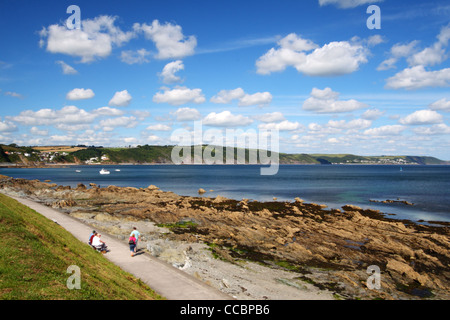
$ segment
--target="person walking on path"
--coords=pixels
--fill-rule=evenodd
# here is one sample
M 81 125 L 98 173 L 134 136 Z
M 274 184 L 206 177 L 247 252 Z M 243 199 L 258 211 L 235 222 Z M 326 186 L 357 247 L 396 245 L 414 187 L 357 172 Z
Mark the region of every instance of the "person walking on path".
M 137 251 L 138 242 L 141 238 L 140 232 L 138 231 L 136 227 L 133 227 L 133 231 L 131 232 L 130 237 L 132 236 L 136 239 L 135 242 L 134 252 L 138 252 Z
M 136 246 L 137 240 L 133 234 L 131 234 L 129 239 L 129 243 L 131 256 L 132 258 L 135 254 Z

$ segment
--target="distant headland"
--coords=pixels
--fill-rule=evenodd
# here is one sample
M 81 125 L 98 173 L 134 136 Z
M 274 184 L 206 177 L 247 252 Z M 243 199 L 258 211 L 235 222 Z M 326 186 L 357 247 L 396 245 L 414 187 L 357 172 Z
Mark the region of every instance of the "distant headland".
M 19 146 L 13 143 L 8 145 L 0 144 L 0 166 L 27 167 L 42 167 L 54 165 L 96 165 L 139 164 L 173 164 L 171 155 L 174 147 L 169 145 L 163 146 L 142 145 L 125 147 L 111 147 L 79 145 L 75 146 Z M 370 156 L 364 156 L 349 154 L 310 154 L 300 153 L 296 154 L 278 153 L 279 164 L 338 165 L 449 165 L 450 161 L 446 161 L 430 156 L 393 155 Z M 249 155 L 252 150 L 233 147 L 235 164 L 246 164 L 238 161 L 240 153 L 245 159 L 249 159 Z M 192 160 L 194 156 L 194 148 L 192 148 Z M 223 163 L 230 164 L 225 159 L 225 154 Z M 201 146 L 205 151 L 206 146 Z

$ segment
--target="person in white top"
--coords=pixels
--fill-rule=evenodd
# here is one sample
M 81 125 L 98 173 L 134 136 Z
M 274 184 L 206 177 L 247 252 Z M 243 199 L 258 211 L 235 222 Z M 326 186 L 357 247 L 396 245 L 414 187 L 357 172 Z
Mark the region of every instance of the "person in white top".
M 95 235 L 92 241 L 92 246 L 94 246 L 96 248 L 102 250 L 100 251 L 106 250 L 106 246 L 107 247 L 104 241 L 101 240 L 101 234 L 96 234 L 98 235 Z

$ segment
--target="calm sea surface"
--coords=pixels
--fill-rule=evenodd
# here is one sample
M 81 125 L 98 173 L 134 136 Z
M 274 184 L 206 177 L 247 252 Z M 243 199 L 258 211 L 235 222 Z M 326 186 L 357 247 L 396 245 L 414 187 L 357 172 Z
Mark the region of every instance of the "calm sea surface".
M 104 187 L 109 185 L 138 187 L 158 186 L 161 190 L 174 192 L 181 195 L 198 196 L 197 189 L 202 188 L 208 192 L 202 196 L 209 197 L 222 196 L 239 200 L 245 198 L 262 201 L 272 201 L 274 196 L 279 200 L 293 201 L 296 196 L 306 201 L 327 205 L 331 208 L 339 208 L 346 204 L 352 204 L 367 208 L 379 209 L 383 212 L 395 214 L 396 218 L 416 220 L 422 219 L 428 221 L 450 221 L 450 166 L 405 166 L 335 165 L 329 166 L 299 165 L 280 165 L 278 174 L 271 176 L 260 176 L 260 166 L 252 165 L 197 165 L 187 166 L 165 165 L 123 165 L 121 166 L 103 166 L 112 173 L 108 175 L 99 175 L 100 166 L 71 166 L 67 168 L 29 169 L 1 168 L 0 174 L 17 178 L 50 180 L 54 183 L 76 187 L 78 183 L 88 184 L 92 182 Z M 415 205 L 413 207 L 398 203 L 392 204 L 381 204 L 368 201 L 368 200 L 388 200 L 405 200 Z

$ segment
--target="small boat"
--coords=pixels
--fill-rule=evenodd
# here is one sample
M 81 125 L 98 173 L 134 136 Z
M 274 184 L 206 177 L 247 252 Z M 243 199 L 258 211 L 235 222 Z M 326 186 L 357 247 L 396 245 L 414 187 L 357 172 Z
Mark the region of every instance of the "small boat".
M 103 175 L 108 174 L 110 174 L 110 171 L 103 169 L 98 172 Z
M 122 170 L 118 169 L 115 169 L 116 172 L 120 172 Z
M 81 172 L 81 170 L 76 170 L 77 173 Z

